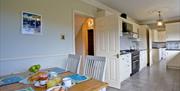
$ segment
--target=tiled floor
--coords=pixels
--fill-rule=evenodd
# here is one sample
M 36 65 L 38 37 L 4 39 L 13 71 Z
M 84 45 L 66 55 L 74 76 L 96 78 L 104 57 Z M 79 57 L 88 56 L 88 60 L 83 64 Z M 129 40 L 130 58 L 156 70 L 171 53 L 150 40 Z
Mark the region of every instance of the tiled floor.
M 163 61 L 158 64 L 155 64 L 150 67 L 147 67 L 143 69 L 143 70 L 136 74 L 131 77 L 123 82 L 122 81 L 121 89 L 119 90 L 111 87 L 107 88 L 107 91 L 180 91 L 180 70 L 178 70 L 166 69 L 165 62 L 164 63 Z

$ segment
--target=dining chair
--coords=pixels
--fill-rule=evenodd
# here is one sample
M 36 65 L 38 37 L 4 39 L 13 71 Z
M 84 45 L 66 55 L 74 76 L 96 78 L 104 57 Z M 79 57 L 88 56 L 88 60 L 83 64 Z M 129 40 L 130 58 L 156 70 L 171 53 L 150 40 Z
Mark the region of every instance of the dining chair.
M 84 70 L 83 74 L 98 80 L 103 81 L 104 81 L 105 74 L 106 64 L 106 58 L 105 57 L 95 56 L 88 56 L 90 55 L 86 56 L 86 59 L 84 64 L 85 66 L 84 65 Z
M 70 54 L 69 53 L 67 60 L 66 71 L 69 71 L 75 73 L 79 73 L 81 61 L 81 56 L 80 55 Z
M 83 74 L 85 75 L 101 81 L 104 81 L 105 80 L 105 76 L 106 62 L 106 58 L 105 57 L 95 56 L 88 56 L 90 55 L 86 56 L 85 65 L 84 63 L 85 67 L 84 65 L 84 70 Z M 106 91 L 106 88 L 101 88 L 103 89 L 99 90 L 100 91 Z

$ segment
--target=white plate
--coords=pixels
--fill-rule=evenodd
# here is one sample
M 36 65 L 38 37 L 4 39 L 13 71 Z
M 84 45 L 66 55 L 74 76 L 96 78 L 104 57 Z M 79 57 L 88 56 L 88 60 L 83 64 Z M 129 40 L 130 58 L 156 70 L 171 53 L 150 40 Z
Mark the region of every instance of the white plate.
M 53 87 L 52 87 L 46 90 L 46 91 L 50 91 L 54 89 L 55 88 L 60 88 L 62 86 L 55 86 Z

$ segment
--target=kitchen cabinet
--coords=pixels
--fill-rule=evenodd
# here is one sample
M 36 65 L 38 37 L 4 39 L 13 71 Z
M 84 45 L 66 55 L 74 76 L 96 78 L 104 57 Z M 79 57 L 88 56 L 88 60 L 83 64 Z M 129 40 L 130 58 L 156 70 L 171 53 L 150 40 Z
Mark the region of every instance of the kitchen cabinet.
M 121 61 L 120 65 L 120 69 L 121 73 L 120 71 L 121 75 L 120 76 L 121 82 L 125 80 L 130 77 L 130 75 L 132 72 L 131 67 L 132 69 L 131 62 L 132 64 L 131 59 L 131 53 L 126 54 L 120 55 L 120 63 Z
M 133 24 L 133 34 L 134 32 L 133 37 L 135 38 L 139 38 L 139 32 L 140 26 L 138 24 L 134 23 Z
M 127 35 L 130 35 L 129 38 L 135 38 L 135 39 L 139 38 L 139 34 L 138 33 L 140 28 L 140 24 L 139 26 L 138 24 L 123 18 L 121 18 L 121 20 L 129 25 L 130 26 L 125 25 L 131 29 L 128 30 L 129 34 Z
M 158 63 L 159 61 L 159 49 L 152 49 L 152 55 L 153 63 Z
M 140 42 L 139 49 L 147 49 L 147 26 L 142 26 L 144 25 L 140 26 L 139 32 L 139 36 Z
M 141 70 L 145 67 L 147 66 L 147 50 L 144 50 L 140 51 L 140 69 L 138 70 Z
M 149 60 L 149 66 L 152 66 L 153 62 L 153 49 L 150 49 L 149 52 L 150 59 Z
M 158 42 L 166 42 L 166 31 L 159 31 L 158 34 Z
M 152 55 L 153 59 L 153 63 L 157 63 L 166 59 L 166 48 L 156 48 L 158 49 L 153 49 L 153 57 Z
M 164 61 L 166 58 L 166 48 L 160 48 L 159 51 L 159 59 L 160 61 Z
M 177 23 L 170 23 L 166 24 L 166 29 L 167 33 L 166 40 L 169 41 L 177 41 L 178 40 L 179 42 L 180 38 L 180 22 L 175 22 Z
M 166 31 L 161 31 L 153 30 L 153 39 L 152 37 L 153 42 L 166 42 Z
M 158 42 L 158 31 L 157 30 L 153 30 L 153 34 L 152 41 L 154 42 Z
M 134 23 L 133 24 L 133 31 L 134 33 L 138 33 L 140 26 L 138 24 Z

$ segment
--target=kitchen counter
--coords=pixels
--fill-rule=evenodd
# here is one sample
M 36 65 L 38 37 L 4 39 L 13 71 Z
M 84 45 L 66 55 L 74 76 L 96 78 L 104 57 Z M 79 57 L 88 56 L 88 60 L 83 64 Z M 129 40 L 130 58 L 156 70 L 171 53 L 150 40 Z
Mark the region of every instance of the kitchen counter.
M 123 55 L 131 53 L 135 51 L 138 51 L 136 50 L 120 50 L 120 55 Z
M 132 52 L 120 52 L 120 55 L 123 55 L 131 53 Z
M 146 51 L 148 49 L 139 49 L 139 51 Z
M 180 51 L 180 49 L 166 49 L 166 51 Z

